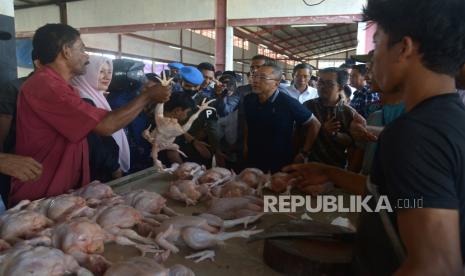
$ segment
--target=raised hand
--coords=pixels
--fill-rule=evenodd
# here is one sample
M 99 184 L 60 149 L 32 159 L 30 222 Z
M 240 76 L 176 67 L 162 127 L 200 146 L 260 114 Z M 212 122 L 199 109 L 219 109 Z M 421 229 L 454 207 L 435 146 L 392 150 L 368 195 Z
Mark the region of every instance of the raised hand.
M 340 131 L 341 125 L 341 123 L 334 117 L 331 118 L 323 123 L 323 128 L 328 134 L 333 135 Z

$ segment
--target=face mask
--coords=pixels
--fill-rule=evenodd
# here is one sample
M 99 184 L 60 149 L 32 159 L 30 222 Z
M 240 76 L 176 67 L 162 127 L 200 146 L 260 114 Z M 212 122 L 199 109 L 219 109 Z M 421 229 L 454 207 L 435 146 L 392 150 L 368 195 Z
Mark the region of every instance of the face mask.
M 404 113 L 405 113 L 405 107 L 403 103 L 399 103 L 401 104 L 388 104 L 384 105 L 382 109 L 383 111 L 383 115 L 384 125 L 387 125 L 396 119 Z

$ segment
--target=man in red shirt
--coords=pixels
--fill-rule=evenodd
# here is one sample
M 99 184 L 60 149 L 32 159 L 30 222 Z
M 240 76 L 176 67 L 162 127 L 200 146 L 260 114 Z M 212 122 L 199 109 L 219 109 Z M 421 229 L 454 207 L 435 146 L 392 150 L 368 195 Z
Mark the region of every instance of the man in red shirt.
M 170 89 L 159 85 L 148 88 L 126 106 L 109 112 L 95 107 L 81 100 L 77 91 L 68 83 L 73 77 L 85 73 L 88 57 L 85 51 L 85 47 L 77 30 L 65 24 L 47 24 L 36 31 L 33 40 L 33 46 L 43 66 L 23 84 L 19 95 L 17 106 L 17 121 L 16 154 L 30 156 L 42 164 L 43 168 L 42 176 L 37 180 L 25 182 L 13 177 L 10 195 L 10 205 L 15 204 L 23 199 L 35 199 L 62 194 L 72 188 L 76 188 L 89 183 L 89 168 L 87 136 L 91 131 L 103 136 L 108 136 L 130 123 L 143 109 L 146 104 L 164 102 L 169 99 Z

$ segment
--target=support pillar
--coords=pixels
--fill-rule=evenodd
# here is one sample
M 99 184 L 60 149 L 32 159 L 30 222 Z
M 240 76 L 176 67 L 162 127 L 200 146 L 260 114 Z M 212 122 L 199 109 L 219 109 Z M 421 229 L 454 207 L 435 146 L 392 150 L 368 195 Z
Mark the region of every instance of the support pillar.
M 14 12 L 14 0 L 0 0 L 0 30 L 11 34 L 11 40 L 0 40 L 0 84 L 13 79 L 17 78 L 17 71 L 16 48 L 15 35 Z
M 116 57 L 116 58 L 121 59 L 122 57 L 122 35 L 120 34 L 118 34 L 118 51 Z
M 226 51 L 225 52 L 225 70 L 229 70 L 233 71 L 234 69 L 234 62 L 233 58 L 234 50 L 234 42 L 233 27 L 226 27 L 225 47 Z
M 215 64 L 216 70 L 224 71 L 228 65 L 228 70 L 232 64 L 232 55 L 230 58 L 229 56 L 232 51 L 232 40 L 233 36 L 232 32 L 232 28 L 227 29 L 227 16 L 226 12 L 227 8 L 227 0 L 216 0 L 216 7 L 215 30 L 216 35 L 215 44 Z M 227 41 L 231 40 L 231 49 L 230 49 Z M 226 62 L 231 58 L 231 61 Z
M 66 2 L 60 2 L 57 4 L 59 8 L 60 18 L 60 23 L 64 24 L 68 24 L 67 7 L 67 6 Z
M 184 46 L 183 39 L 183 31 L 184 30 L 180 29 L 180 48 L 181 46 L 180 53 L 180 62 L 183 63 L 183 50 Z
M 358 43 L 356 51 L 356 54 L 367 54 L 370 50 L 374 49 L 373 36 L 376 30 L 376 25 L 372 24 L 368 24 L 363 22 L 359 23 L 358 24 L 358 28 L 357 37 Z

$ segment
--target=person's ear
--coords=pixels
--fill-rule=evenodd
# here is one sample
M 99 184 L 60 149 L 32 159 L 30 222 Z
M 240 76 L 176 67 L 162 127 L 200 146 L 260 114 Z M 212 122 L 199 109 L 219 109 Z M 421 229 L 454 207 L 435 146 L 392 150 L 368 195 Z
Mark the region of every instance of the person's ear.
M 72 53 L 71 53 L 72 51 L 72 47 L 70 45 L 66 44 L 65 43 L 62 47 L 61 53 L 65 59 L 69 59 L 71 57 Z
M 418 43 L 414 42 L 412 38 L 408 36 L 406 36 L 402 38 L 400 42 L 393 47 L 397 47 L 398 51 L 399 60 L 405 60 L 411 58 L 414 54 L 418 53 Z

